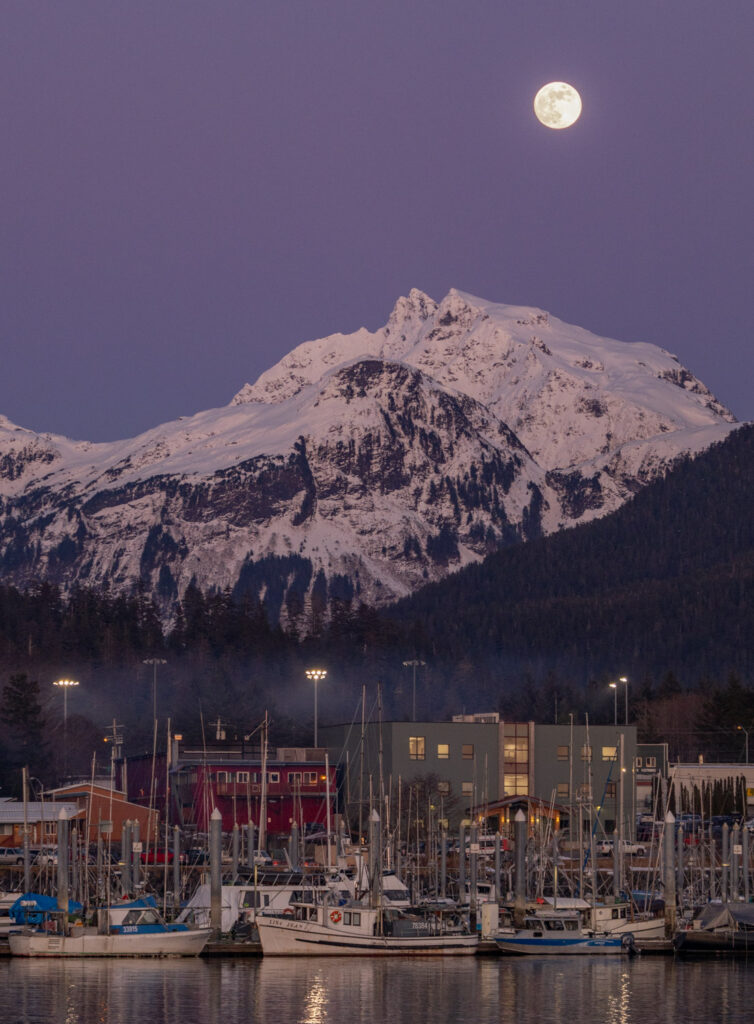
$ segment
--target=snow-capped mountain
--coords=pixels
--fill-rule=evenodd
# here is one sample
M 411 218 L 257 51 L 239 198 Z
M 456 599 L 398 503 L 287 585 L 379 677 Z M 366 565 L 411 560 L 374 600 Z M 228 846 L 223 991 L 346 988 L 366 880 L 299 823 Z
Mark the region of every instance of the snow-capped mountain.
M 440 304 L 415 289 L 397 303 L 386 325 L 376 332 L 362 331 L 303 343 L 251 385 L 245 385 L 228 406 L 169 423 L 130 440 L 99 445 L 32 433 L 0 417 L 0 567 L 4 579 L 23 587 L 41 579 L 128 590 L 140 580 L 158 596 L 166 612 L 192 579 L 202 588 L 229 588 L 265 597 L 272 612 L 289 616 L 324 607 L 329 597 L 384 603 L 495 549 L 607 513 L 686 453 L 694 453 L 725 437 L 735 419 L 675 357 L 655 346 L 608 340 L 562 322 L 537 309 L 493 304 L 453 290 Z

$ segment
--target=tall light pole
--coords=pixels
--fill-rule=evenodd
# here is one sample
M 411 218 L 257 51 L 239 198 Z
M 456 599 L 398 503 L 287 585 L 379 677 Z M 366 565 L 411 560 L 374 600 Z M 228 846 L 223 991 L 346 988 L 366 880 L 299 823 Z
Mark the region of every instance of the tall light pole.
M 69 688 L 75 687 L 79 686 L 79 682 L 71 679 L 62 679 L 54 681 L 53 685 L 61 688 L 63 693 L 63 712 L 64 732 L 67 726 L 67 696 Z
M 749 730 L 740 725 L 736 725 L 736 731 L 742 731 L 745 735 L 745 761 L 748 766 L 749 760 Z
M 70 679 L 60 679 L 53 682 L 53 685 L 62 689 L 63 697 L 63 734 L 64 756 L 64 776 L 67 775 L 67 697 L 69 689 L 79 685 L 78 681 Z
M 614 696 L 614 724 L 617 728 L 617 691 L 618 687 L 616 682 L 610 682 L 609 687 L 613 690 Z
M 142 660 L 144 664 L 153 665 L 153 720 L 157 721 L 157 701 L 156 697 L 157 691 L 157 669 L 158 665 L 163 665 L 167 664 L 166 659 L 158 658 L 150 658 Z
M 625 725 L 628 726 L 629 722 L 628 694 L 628 678 L 624 676 L 619 678 L 619 682 L 625 685 Z
M 426 665 L 425 661 L 418 659 L 413 659 L 404 661 L 403 662 L 404 667 L 413 667 L 412 707 L 412 721 L 416 723 L 416 671 L 417 667 Z
M 328 671 L 321 669 L 306 669 L 305 674 L 309 680 L 314 682 L 314 748 L 318 747 L 318 702 L 317 698 L 318 682 L 326 677 Z

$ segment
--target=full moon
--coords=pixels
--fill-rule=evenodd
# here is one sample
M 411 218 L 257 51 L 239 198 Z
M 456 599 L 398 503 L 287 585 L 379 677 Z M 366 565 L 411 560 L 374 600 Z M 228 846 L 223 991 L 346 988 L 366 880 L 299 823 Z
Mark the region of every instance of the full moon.
M 582 106 L 581 99 L 578 91 L 568 84 L 563 82 L 552 82 L 543 86 L 537 93 L 534 99 L 534 111 L 537 118 L 543 125 L 553 129 L 562 129 L 567 128 L 574 124 L 581 114 Z

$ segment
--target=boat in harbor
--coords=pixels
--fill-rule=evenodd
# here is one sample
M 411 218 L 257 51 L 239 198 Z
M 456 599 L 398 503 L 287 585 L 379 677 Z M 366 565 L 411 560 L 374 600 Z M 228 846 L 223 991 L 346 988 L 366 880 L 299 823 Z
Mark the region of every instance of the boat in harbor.
M 672 941 L 677 954 L 754 954 L 754 905 L 745 903 L 715 903 L 708 903 L 690 923 L 690 927 L 677 932 Z
M 281 956 L 301 955 L 332 956 L 370 955 L 375 956 L 395 955 L 432 956 L 474 955 L 478 945 L 477 935 L 471 932 L 465 918 L 456 908 L 440 907 L 422 908 L 372 907 L 356 901 L 335 904 L 327 899 L 295 902 L 282 913 L 262 913 L 257 915 L 256 923 L 264 955 Z
M 491 937 L 501 953 L 517 955 L 620 955 L 633 947 L 633 935 L 629 933 L 618 934 L 598 933 L 583 928 L 578 911 L 541 911 L 534 914 L 527 914 L 523 928 L 503 927 Z
M 152 896 L 123 902 L 97 910 L 97 925 L 86 925 L 81 919 L 70 925 L 67 921 L 68 915 L 60 912 L 52 898 L 26 893 L 11 909 L 11 915 L 19 925 L 18 930 L 11 930 L 8 937 L 11 955 L 23 957 L 162 957 L 195 956 L 201 952 L 210 937 L 210 929 L 189 928 L 185 924 L 167 923 L 163 920 Z

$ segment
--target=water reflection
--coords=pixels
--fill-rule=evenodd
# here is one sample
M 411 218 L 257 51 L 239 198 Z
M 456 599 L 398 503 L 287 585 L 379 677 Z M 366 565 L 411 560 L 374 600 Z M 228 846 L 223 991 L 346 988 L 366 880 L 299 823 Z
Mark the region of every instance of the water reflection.
M 748 1018 L 748 992 L 754 980 L 754 961 L 687 961 L 648 957 L 629 961 L 619 958 L 391 960 L 349 959 L 308 960 L 304 959 L 152 961 L 0 961 L 3 999 L 0 1003 L 0 1024 L 194 1024 L 340 1024 L 344 1019 L 353 1024 L 545 1024 L 639 1024 L 647 1021 L 734 1024 Z

